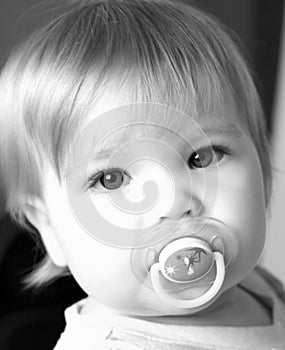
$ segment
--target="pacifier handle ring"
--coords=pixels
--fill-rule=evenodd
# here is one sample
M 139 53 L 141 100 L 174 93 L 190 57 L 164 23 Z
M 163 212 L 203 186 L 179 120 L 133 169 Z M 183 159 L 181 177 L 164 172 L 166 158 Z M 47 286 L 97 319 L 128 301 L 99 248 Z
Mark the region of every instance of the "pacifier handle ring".
M 225 264 L 223 256 L 221 253 L 216 251 L 217 252 L 213 252 L 213 257 L 216 264 L 216 269 L 217 271 L 215 281 L 211 287 L 206 293 L 201 296 L 194 299 L 188 300 L 181 300 L 173 297 L 168 294 L 163 288 L 160 282 L 160 263 L 158 262 L 152 265 L 150 269 L 151 278 L 154 289 L 159 296 L 167 302 L 177 307 L 182 308 L 196 308 L 205 304 L 214 298 L 217 294 L 221 288 L 224 280 L 225 274 Z

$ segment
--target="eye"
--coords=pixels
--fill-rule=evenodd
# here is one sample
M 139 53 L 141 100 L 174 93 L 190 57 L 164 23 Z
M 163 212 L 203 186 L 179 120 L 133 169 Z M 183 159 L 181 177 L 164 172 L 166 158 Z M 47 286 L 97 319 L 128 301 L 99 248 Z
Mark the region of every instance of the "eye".
M 217 164 L 219 162 L 223 159 L 226 154 L 229 154 L 229 150 L 226 147 L 222 146 L 212 146 L 208 147 L 205 147 L 198 150 L 192 154 L 188 161 L 188 164 L 191 169 L 198 168 L 205 168 L 211 165 Z
M 98 187 L 98 185 L 102 186 L 104 189 L 109 190 L 115 190 L 119 188 L 124 184 L 130 179 L 130 176 L 128 175 L 123 171 L 119 169 L 110 169 L 102 171 L 101 171 L 97 173 L 92 176 L 91 177 L 88 182 L 89 182 L 88 187 L 89 189 Z

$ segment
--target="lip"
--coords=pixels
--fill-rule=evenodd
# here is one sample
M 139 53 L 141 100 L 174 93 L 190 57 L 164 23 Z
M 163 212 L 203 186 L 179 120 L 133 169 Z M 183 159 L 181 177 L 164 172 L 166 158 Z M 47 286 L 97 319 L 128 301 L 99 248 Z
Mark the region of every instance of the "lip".
M 202 284 L 199 286 L 190 286 L 192 287 L 187 286 L 183 286 L 183 288 L 165 289 L 166 292 L 170 295 L 171 295 L 175 298 L 183 300 L 187 300 L 196 298 L 201 296 L 205 293 L 210 289 L 211 285 L 207 284 Z
M 187 291 L 187 290 L 192 291 L 196 289 L 206 288 L 209 289 L 211 285 L 207 284 L 204 283 L 199 286 L 185 286 L 182 288 L 176 288 L 169 289 L 165 288 L 165 291 L 169 293 L 170 294 L 175 294 Z

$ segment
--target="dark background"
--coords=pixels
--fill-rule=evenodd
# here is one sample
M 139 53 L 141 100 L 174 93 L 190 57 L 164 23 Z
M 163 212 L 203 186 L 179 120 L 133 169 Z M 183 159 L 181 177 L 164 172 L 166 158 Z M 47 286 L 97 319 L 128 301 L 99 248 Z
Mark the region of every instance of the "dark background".
M 279 49 L 279 45 L 281 34 L 284 0 L 195 0 L 197 5 L 213 14 L 218 18 L 239 36 L 243 49 L 246 58 L 249 63 L 262 99 L 267 120 L 267 125 L 270 132 L 272 130 L 273 120 L 272 112 L 273 108 Z

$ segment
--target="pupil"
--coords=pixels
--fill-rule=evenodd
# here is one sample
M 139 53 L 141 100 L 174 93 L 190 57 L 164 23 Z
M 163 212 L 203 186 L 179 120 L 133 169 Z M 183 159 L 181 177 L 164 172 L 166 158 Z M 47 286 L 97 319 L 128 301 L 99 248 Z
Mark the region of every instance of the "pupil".
M 200 150 L 199 153 L 197 153 L 195 154 L 192 162 L 193 162 L 194 166 L 199 167 L 205 167 L 209 165 L 212 161 L 212 155 L 210 151 L 208 150 Z
M 116 189 L 120 187 L 123 181 L 123 176 L 121 172 L 117 171 L 113 171 L 111 172 L 106 173 L 101 177 L 100 181 L 103 187 L 104 187 L 107 189 Z

